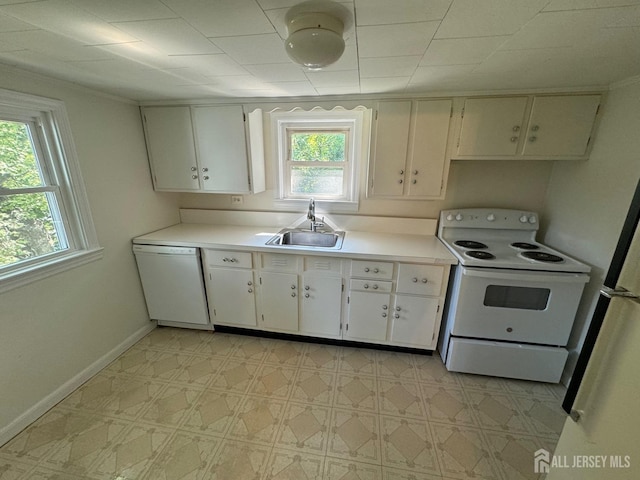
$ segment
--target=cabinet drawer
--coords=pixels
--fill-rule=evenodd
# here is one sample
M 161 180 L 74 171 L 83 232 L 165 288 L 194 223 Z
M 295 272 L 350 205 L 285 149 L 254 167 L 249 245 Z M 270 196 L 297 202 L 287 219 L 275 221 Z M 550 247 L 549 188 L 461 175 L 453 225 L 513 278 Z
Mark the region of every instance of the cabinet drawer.
M 393 263 L 386 262 L 364 261 L 354 260 L 351 264 L 351 275 L 355 277 L 361 277 L 375 279 L 380 279 L 391 280 L 393 275 Z
M 397 293 L 401 293 L 432 296 L 440 296 L 442 288 L 442 280 L 444 271 L 442 266 L 404 264 L 400 264 L 398 271 Z
M 328 271 L 332 272 L 341 273 L 342 269 L 342 263 L 341 259 L 328 257 L 304 257 L 304 271 Z
M 280 272 L 297 273 L 298 265 L 298 256 L 294 255 L 280 254 L 260 254 L 260 268 L 264 270 L 271 271 Z
M 350 290 L 372 291 L 377 292 L 383 292 L 387 293 L 392 291 L 392 282 L 388 281 L 365 280 L 354 279 L 350 281 Z
M 242 268 L 252 268 L 252 256 L 250 252 L 225 251 L 219 250 L 212 250 L 204 249 L 206 265 L 211 266 L 220 266 Z

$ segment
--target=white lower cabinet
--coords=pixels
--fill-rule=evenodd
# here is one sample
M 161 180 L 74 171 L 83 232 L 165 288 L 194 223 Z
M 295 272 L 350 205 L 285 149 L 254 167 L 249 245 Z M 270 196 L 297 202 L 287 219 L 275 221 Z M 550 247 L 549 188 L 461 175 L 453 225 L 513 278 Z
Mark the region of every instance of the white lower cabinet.
M 301 303 L 300 332 L 326 337 L 339 337 L 341 332 L 342 290 L 343 281 L 341 276 L 320 272 L 305 272 L 302 277 Z
M 253 270 L 226 268 L 213 268 L 208 271 L 209 275 L 207 287 L 209 298 L 213 300 L 213 314 L 212 323 L 241 326 L 256 326 L 256 315 Z
M 392 343 L 420 348 L 426 348 L 430 347 L 435 343 L 438 332 L 435 325 L 439 325 L 438 317 L 440 300 L 438 298 L 404 295 L 395 295 L 393 307 L 390 341 Z
M 298 332 L 298 276 L 297 274 L 260 271 L 261 308 L 260 319 L 262 328 L 269 330 L 274 330 L 290 332 Z
M 349 294 L 348 315 L 348 319 L 343 338 L 356 341 L 361 340 L 369 342 L 381 343 L 387 340 L 388 321 L 391 296 L 387 293 L 376 293 L 353 291 Z

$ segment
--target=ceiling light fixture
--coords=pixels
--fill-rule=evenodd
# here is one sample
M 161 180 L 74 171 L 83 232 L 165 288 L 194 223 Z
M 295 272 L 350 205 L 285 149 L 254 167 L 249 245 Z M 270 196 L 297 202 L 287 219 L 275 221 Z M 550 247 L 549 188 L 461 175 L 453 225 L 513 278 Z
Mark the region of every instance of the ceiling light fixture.
M 334 63 L 342 56 L 345 48 L 343 34 L 350 21 L 349 11 L 343 6 L 334 2 L 326 0 L 310 0 L 294 6 L 286 12 L 285 19 L 289 36 L 285 42 L 285 51 L 293 61 L 310 69 L 317 70 Z

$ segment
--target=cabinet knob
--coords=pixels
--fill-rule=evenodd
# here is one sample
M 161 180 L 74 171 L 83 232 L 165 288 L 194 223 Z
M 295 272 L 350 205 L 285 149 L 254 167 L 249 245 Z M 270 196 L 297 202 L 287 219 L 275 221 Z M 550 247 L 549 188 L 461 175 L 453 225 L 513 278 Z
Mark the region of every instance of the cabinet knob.
M 252 293 L 253 291 L 250 287 L 248 290 L 248 293 Z
M 534 142 L 538 139 L 537 138 L 536 136 L 532 136 L 530 137 L 529 138 L 529 142 Z
M 517 136 L 512 136 L 510 139 L 511 142 L 513 143 L 517 142 L 518 138 Z
M 399 172 L 400 175 L 403 175 L 404 174 L 404 170 L 401 169 Z
M 296 289 L 296 286 L 295 285 L 291 285 L 291 289 L 294 290 Z
M 535 132 L 539 130 L 540 126 L 539 128 L 539 125 L 533 125 L 531 129 L 531 131 Z
M 296 293 L 294 292 L 292 292 L 291 295 L 292 297 L 296 297 Z
M 395 315 L 394 313 L 394 318 L 398 319 L 399 317 L 400 319 L 400 315 L 396 313 Z
M 520 130 L 520 126 L 519 125 L 515 125 L 512 130 L 515 132 L 518 132 Z
M 205 168 L 202 168 L 202 172 L 208 172 L 208 168 L 207 167 L 203 167 Z
M 381 315 L 384 319 L 385 318 L 387 317 L 387 314 L 383 312 Z
M 415 180 L 414 178 L 412 181 L 412 184 L 416 184 L 417 182 L 416 178 Z
M 426 284 L 428 280 L 427 278 L 423 278 L 422 280 L 423 281 L 421 282 Z
M 196 171 L 197 169 L 195 166 L 193 167 L 191 167 L 191 171 Z
M 383 310 L 387 310 L 388 308 L 388 306 L 387 305 L 383 305 L 382 308 Z
M 395 310 L 397 311 L 401 311 L 401 307 L 397 306 L 396 306 Z
M 415 276 L 413 279 L 412 277 L 412 282 L 415 283 L 417 283 L 418 280 Z
M 194 174 L 193 176 L 192 174 L 192 179 L 194 179 L 194 180 L 198 178 L 198 176 Z
M 417 175 L 419 173 L 418 170 L 414 170 L 413 173 L 415 175 Z
M 397 182 L 400 184 L 404 183 L 403 182 L 403 180 L 401 179 Z
M 369 288 L 369 285 L 368 284 L 364 284 L 364 288 L 367 289 Z
M 372 288 L 375 290 L 379 289 L 378 288 L 378 285 L 376 284 L 374 284 Z
M 310 287 L 307 285 L 303 288 L 308 291 L 309 289 L 310 291 Z
M 253 285 L 252 284 L 252 281 L 250 281 L 246 284 L 249 286 Z
M 365 266 L 364 271 L 368 273 L 370 270 L 367 266 L 366 268 Z
M 378 268 L 374 268 L 373 273 L 377 273 L 375 274 L 379 273 L 379 269 Z
M 205 180 L 209 180 L 210 177 L 206 175 L 202 178 Z
M 310 296 L 310 294 L 309 293 L 305 293 L 305 298 L 309 298 Z

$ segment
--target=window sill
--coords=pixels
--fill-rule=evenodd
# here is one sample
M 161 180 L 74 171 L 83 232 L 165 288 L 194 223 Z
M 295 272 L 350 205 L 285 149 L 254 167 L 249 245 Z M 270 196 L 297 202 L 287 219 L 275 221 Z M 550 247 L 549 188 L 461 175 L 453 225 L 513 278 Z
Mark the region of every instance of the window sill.
M 22 286 L 77 267 L 103 258 L 103 248 L 94 248 L 89 250 L 75 251 L 63 256 L 50 261 L 34 265 L 18 270 L 4 274 L 0 274 L 0 294 Z
M 358 202 L 338 201 L 326 201 L 315 199 L 317 213 L 320 217 L 322 214 L 337 213 L 353 213 L 358 212 L 359 205 Z M 306 212 L 309 205 L 309 199 L 277 199 L 273 201 L 275 209 L 282 211 Z

